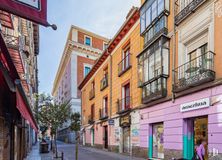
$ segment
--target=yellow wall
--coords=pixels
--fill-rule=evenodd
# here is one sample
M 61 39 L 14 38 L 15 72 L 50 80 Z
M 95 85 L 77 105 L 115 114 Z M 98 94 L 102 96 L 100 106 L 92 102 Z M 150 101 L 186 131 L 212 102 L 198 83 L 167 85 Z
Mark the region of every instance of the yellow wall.
M 112 115 L 115 115 L 117 111 L 117 99 L 121 99 L 121 89 L 122 84 L 129 80 L 130 82 L 130 95 L 132 99 L 131 101 L 132 103 L 132 108 L 138 107 L 141 103 L 141 90 L 142 89 L 138 88 L 137 60 L 136 56 L 142 51 L 142 46 L 143 41 L 141 37 L 140 36 L 140 26 L 137 22 L 137 26 L 133 31 L 131 28 L 131 32 L 129 35 L 125 40 L 120 42 L 121 43 L 112 55 L 113 62 L 112 66 L 113 70 L 112 79 L 113 83 L 112 88 Z M 133 66 L 129 70 L 119 77 L 118 76 L 118 65 L 121 60 L 123 46 L 127 44 L 130 40 L 131 65 Z
M 110 97 L 109 92 L 110 94 L 110 65 L 109 56 L 106 61 L 106 63 L 103 63 L 103 64 L 85 86 L 82 91 L 82 103 L 83 125 L 89 124 L 88 123 L 88 116 L 91 115 L 91 107 L 94 103 L 95 109 L 95 120 L 99 120 L 99 109 L 102 108 L 103 97 L 108 96 L 108 115 L 109 113 L 109 109 Z M 104 70 L 108 65 L 108 88 L 107 86 L 104 90 L 100 91 L 100 82 L 104 75 Z M 95 83 L 95 98 L 94 98 L 91 100 L 89 100 L 89 93 L 91 89 L 91 84 L 94 79 Z
M 112 112 L 112 116 L 116 114 L 117 110 L 117 104 L 116 106 L 117 99 L 121 99 L 121 85 L 128 80 L 130 80 L 130 92 L 132 100 L 132 108 L 138 107 L 141 103 L 141 90 L 138 86 L 137 65 L 137 60 L 136 56 L 142 51 L 143 44 L 143 40 L 140 36 L 140 26 L 138 22 L 133 27 L 129 32 L 125 38 L 121 41 L 117 47 L 111 54 L 112 58 L 109 56 L 107 59 L 84 87 L 82 90 L 82 107 L 83 121 L 83 125 L 88 124 L 88 118 L 91 113 L 91 105 L 94 104 L 95 106 L 95 121 L 99 120 L 99 110 L 102 106 L 103 97 L 108 96 L 108 114 L 110 117 L 110 111 Z M 130 41 L 131 64 L 133 66 L 119 78 L 118 74 L 118 65 L 122 58 L 122 48 L 125 44 L 129 42 Z M 109 78 L 108 83 L 108 87 L 102 91 L 100 91 L 100 82 L 103 77 L 103 70 L 108 64 L 108 72 Z M 94 79 L 95 83 L 95 98 L 89 101 L 89 93 L 91 89 L 91 83 Z M 112 60 L 112 97 L 112 103 L 111 101 L 112 106 L 110 108 L 110 74 L 110 70 L 111 58 Z

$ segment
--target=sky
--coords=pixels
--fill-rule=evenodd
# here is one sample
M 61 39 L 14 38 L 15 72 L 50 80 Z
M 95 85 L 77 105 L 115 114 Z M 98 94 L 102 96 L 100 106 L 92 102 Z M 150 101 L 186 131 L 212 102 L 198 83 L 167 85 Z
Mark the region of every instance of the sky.
M 127 14 L 132 6 L 140 7 L 140 0 L 48 0 L 48 22 L 52 24 L 57 24 L 58 29 L 55 31 L 50 28 L 40 27 L 40 52 L 38 60 L 39 74 L 39 92 L 42 93 L 43 92 L 51 94 L 53 84 L 66 41 L 69 30 L 72 25 L 78 26 L 87 30 L 111 39 L 116 33 L 124 22 Z

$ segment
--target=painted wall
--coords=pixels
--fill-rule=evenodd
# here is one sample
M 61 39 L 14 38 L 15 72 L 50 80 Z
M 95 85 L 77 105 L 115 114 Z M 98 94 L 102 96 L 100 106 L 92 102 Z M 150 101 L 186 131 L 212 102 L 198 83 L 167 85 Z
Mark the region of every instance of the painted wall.
M 112 53 L 112 57 L 113 61 L 112 68 L 113 69 L 112 78 L 113 83 L 112 84 L 112 116 L 116 115 L 117 109 L 116 104 L 118 99 L 122 99 L 122 94 L 121 96 L 122 90 L 122 84 L 123 84 L 128 81 L 130 82 L 130 93 L 132 105 L 130 106 L 133 108 L 138 107 L 141 103 L 141 90 L 138 86 L 137 62 L 137 60 L 136 56 L 141 52 L 142 48 L 142 39 L 140 36 L 140 30 L 139 19 L 137 22 L 130 31 L 124 38 Z M 122 58 L 122 53 L 124 46 L 128 44 L 126 43 L 130 43 L 130 51 L 131 55 L 130 59 L 132 67 L 126 72 L 119 77 L 118 74 L 118 64 L 121 62 Z
M 82 105 L 83 121 L 83 125 L 89 124 L 88 123 L 88 118 L 91 114 L 91 107 L 94 103 L 95 107 L 95 121 L 98 121 L 100 117 L 99 114 L 99 109 L 103 108 L 102 107 L 103 98 L 106 96 L 108 97 L 108 115 L 110 112 L 110 80 L 110 61 L 108 57 L 107 59 L 103 65 L 99 68 L 97 72 L 86 85 L 83 89 L 82 94 L 82 100 L 83 98 Z M 107 68 L 108 66 L 108 87 L 101 91 L 100 88 L 100 82 L 104 76 L 104 69 Z M 91 84 L 94 79 L 95 83 L 95 98 L 94 98 L 91 100 L 89 100 L 89 93 L 91 89 Z
M 208 136 L 209 150 L 215 148 L 219 150 L 219 153 L 222 153 L 222 103 L 221 105 L 222 99 L 222 86 L 218 86 L 211 89 L 204 90 L 198 93 L 194 93 L 184 97 L 176 99 L 174 104 L 170 101 L 148 108 L 144 109 L 143 108 L 140 112 L 142 119 L 140 122 L 140 146 L 146 148 L 149 143 L 148 136 L 149 138 L 149 124 L 164 122 L 164 148 L 168 149 L 183 150 L 183 119 L 192 117 L 196 117 L 208 115 Z M 201 99 L 206 97 L 210 97 L 211 101 L 211 105 L 209 108 L 192 111 L 181 113 L 180 110 L 180 104 L 190 102 Z

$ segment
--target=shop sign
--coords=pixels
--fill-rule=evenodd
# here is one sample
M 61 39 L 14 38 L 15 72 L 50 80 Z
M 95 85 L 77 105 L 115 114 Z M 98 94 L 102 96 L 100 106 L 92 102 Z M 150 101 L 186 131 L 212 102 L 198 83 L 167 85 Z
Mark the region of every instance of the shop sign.
M 109 119 L 108 122 L 109 125 L 114 125 L 114 119 Z
M 131 122 L 130 117 L 129 115 L 121 117 L 120 118 L 120 126 L 129 126 Z
M 210 100 L 209 98 L 205 98 L 203 99 L 202 99 L 195 101 L 183 104 L 181 104 L 180 109 L 181 112 L 185 112 L 199 109 L 208 108 L 210 105 Z
M 47 26 L 49 25 L 47 21 L 47 0 L 0 0 L 0 10 L 2 10 L 7 12 L 18 16 L 24 18 L 42 25 Z

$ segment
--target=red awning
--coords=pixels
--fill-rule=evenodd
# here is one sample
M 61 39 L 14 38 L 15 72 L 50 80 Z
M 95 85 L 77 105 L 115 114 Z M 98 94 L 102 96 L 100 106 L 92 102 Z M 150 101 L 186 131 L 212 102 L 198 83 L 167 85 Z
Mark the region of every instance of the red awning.
M 19 111 L 24 119 L 26 119 L 30 124 L 33 129 L 37 132 L 38 132 L 38 131 L 37 127 L 38 128 L 33 118 L 32 113 L 30 113 L 30 110 L 27 105 L 23 97 L 18 89 L 16 89 L 16 106 Z

